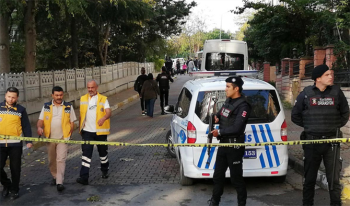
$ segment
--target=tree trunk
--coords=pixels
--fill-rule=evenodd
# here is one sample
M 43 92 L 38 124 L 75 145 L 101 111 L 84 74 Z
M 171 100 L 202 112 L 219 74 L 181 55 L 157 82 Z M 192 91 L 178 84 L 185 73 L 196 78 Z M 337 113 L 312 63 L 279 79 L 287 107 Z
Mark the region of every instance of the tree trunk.
M 25 15 L 25 28 L 24 33 L 25 31 L 25 41 L 26 39 L 25 46 L 25 72 L 31 72 L 35 71 L 36 67 L 36 35 L 35 20 L 36 0 L 27 0 L 27 3 Z
M 8 29 L 8 26 L 11 13 L 10 14 L 6 13 L 4 13 L 0 15 L 0 73 L 9 73 L 10 71 L 10 53 L 9 49 L 10 45 Z
M 99 47 L 98 45 L 99 54 L 101 61 L 102 66 L 105 66 L 106 64 L 108 49 L 109 44 L 108 41 L 110 33 L 110 29 L 111 29 L 109 22 L 106 27 L 105 31 L 102 30 L 104 29 L 101 29 L 104 34 L 103 39 L 99 41 Z
M 75 68 L 79 68 L 78 53 L 78 40 L 76 24 L 75 17 L 73 16 L 71 16 L 71 32 L 72 50 L 72 67 Z

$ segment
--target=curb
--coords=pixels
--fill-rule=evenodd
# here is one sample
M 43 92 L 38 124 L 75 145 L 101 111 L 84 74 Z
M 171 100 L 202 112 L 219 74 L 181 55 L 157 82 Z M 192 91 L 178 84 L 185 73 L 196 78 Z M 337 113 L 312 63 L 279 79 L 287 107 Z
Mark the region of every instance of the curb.
M 298 173 L 302 175 L 303 175 L 304 171 L 303 161 L 298 159 L 293 156 L 289 156 L 289 160 L 288 164 Z M 343 187 L 342 192 L 341 199 L 344 200 L 349 200 L 350 198 L 350 179 L 342 177 L 340 181 Z M 316 180 L 316 184 L 323 189 L 327 190 L 328 192 L 328 184 L 326 176 L 326 173 L 320 170 L 318 170 L 317 178 Z
M 131 102 L 139 98 L 139 96 L 140 95 L 136 94 L 132 96 L 127 99 L 126 99 L 123 101 L 116 104 L 112 106 L 111 105 L 111 110 L 113 111 L 117 110 L 117 109 L 122 107 Z

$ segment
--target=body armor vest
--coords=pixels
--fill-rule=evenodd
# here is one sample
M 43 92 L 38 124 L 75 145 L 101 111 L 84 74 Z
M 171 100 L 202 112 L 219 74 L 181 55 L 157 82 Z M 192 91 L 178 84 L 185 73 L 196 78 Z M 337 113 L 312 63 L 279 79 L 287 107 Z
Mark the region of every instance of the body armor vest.
M 170 79 L 168 74 L 164 73 L 160 73 L 162 74 L 159 74 L 158 79 L 159 77 L 159 89 L 162 90 L 166 89 L 170 89 L 169 82 L 170 80 L 168 79 Z
M 327 94 L 316 93 L 313 89 L 313 86 L 309 86 L 304 88 L 305 96 L 304 102 L 305 108 L 303 111 L 302 115 L 304 127 L 305 132 L 313 135 L 328 136 L 334 136 L 336 133 L 336 129 L 339 128 L 341 124 L 340 119 L 340 112 L 338 106 L 339 104 L 339 100 L 338 96 L 340 88 L 337 85 L 333 85 L 330 92 Z
M 223 128 L 232 127 L 233 125 L 233 123 L 237 115 L 236 110 L 235 112 L 236 108 L 242 103 L 247 101 L 246 100 L 244 97 L 240 97 L 239 99 L 232 104 L 229 103 L 229 99 L 227 99 L 221 109 L 220 114 L 221 115 L 220 120 L 220 124 L 219 128 L 221 129 Z M 242 135 L 236 136 L 223 136 L 223 138 L 237 138 L 243 136 L 243 142 L 244 142 L 244 132 Z M 238 142 L 242 142 L 242 141 L 238 141 Z M 238 139 L 241 140 L 241 138 Z

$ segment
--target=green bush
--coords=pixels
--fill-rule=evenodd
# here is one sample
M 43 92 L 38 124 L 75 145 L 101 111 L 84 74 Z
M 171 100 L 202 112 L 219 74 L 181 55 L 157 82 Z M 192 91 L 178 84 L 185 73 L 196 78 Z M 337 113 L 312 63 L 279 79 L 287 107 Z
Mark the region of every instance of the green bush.
M 156 59 L 154 60 L 155 66 L 155 70 L 156 72 L 160 72 L 163 65 L 164 65 L 165 61 L 164 59 Z
M 283 108 L 289 110 L 291 110 L 293 107 L 291 103 L 285 100 L 282 100 Z
M 276 89 L 276 82 L 274 81 L 269 81 L 268 83 L 275 87 Z

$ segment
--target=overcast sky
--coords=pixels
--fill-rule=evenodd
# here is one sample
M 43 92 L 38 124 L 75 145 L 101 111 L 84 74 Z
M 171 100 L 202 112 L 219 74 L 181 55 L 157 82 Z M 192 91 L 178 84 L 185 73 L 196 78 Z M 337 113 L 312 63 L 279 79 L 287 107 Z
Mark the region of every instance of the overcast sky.
M 222 19 L 222 29 L 225 31 L 230 30 L 230 32 L 234 32 L 239 30 L 240 26 L 236 24 L 238 21 L 238 16 L 228 11 L 233 10 L 238 6 L 243 6 L 243 2 L 240 0 L 186 0 L 187 3 L 195 1 L 198 5 L 191 10 L 192 14 L 190 15 L 197 15 L 204 18 L 207 26 L 206 30 L 208 31 L 214 28 L 220 28 L 221 24 L 221 17 Z

